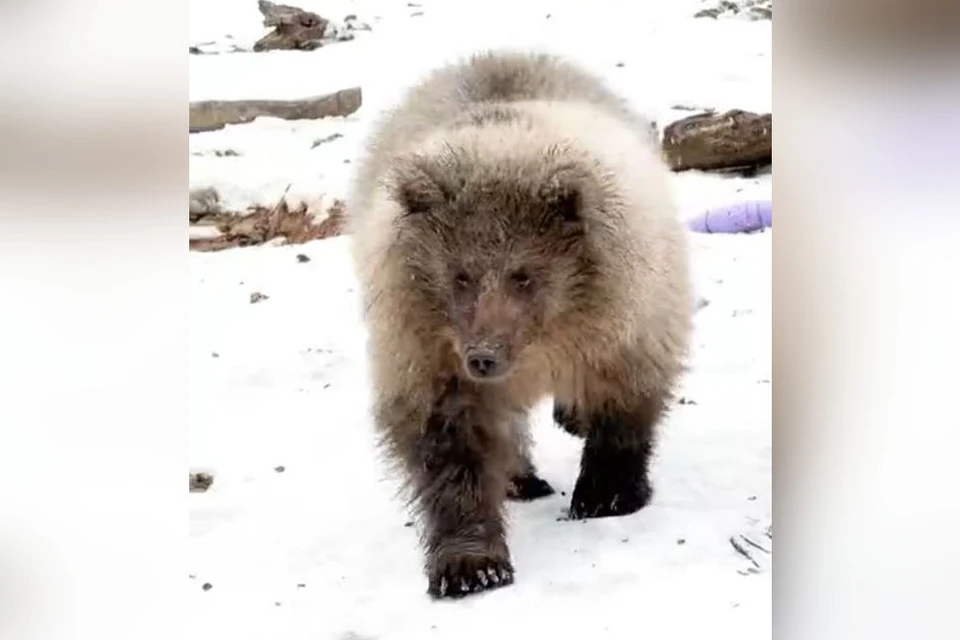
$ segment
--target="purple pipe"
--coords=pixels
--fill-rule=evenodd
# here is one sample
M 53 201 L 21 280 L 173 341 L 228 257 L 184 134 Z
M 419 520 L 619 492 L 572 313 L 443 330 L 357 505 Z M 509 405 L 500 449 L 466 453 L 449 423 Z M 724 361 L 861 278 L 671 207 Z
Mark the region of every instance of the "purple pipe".
M 688 221 L 688 227 L 693 231 L 703 233 L 748 233 L 772 227 L 772 201 L 768 200 L 749 201 L 708 210 L 693 218 Z

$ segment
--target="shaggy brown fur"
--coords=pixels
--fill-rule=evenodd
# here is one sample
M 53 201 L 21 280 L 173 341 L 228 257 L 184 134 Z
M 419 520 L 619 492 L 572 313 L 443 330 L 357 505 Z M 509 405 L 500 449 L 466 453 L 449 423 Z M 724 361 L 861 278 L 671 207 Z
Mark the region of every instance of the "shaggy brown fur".
M 670 193 L 668 172 L 648 137 L 646 124 L 596 79 L 568 63 L 546 55 L 487 54 L 438 70 L 419 84 L 376 128 L 349 201 L 355 263 L 365 306 L 376 421 L 391 459 L 400 464 L 423 520 L 429 592 L 436 596 L 457 596 L 511 583 L 514 571 L 505 538 L 504 498 L 530 499 L 554 492 L 536 473 L 528 452 L 527 414 L 538 401 L 552 393 L 560 426 L 585 438 L 579 476 L 572 497 L 569 515 L 578 518 L 632 514 L 652 498 L 647 470 L 655 429 L 681 370 L 688 343 L 693 305 L 688 283 L 686 238 Z

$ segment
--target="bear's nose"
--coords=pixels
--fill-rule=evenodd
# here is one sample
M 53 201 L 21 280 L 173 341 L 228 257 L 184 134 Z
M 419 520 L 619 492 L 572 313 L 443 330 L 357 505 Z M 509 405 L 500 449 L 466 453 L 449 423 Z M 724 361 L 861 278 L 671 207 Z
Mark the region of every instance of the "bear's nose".
M 470 374 L 478 378 L 487 378 L 496 377 L 502 371 L 502 360 L 495 352 L 485 349 L 476 349 L 471 351 L 467 354 L 466 361 L 468 370 Z

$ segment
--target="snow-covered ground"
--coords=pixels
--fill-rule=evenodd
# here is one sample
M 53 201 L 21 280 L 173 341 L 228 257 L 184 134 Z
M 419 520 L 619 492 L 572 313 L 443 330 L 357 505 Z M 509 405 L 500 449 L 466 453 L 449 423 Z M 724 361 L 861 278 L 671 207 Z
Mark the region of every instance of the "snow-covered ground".
M 189 576 L 190 637 L 207 640 L 498 638 L 553 637 L 571 633 L 600 638 L 769 638 L 771 613 L 770 557 L 739 537 L 773 548 L 767 529 L 771 521 L 771 232 L 750 236 L 692 236 L 698 291 L 710 304 L 698 312 L 695 349 L 682 394 L 689 402 L 676 406 L 665 425 L 654 472 L 656 498 L 649 507 L 629 517 L 580 522 L 558 521 L 577 475 L 578 442 L 552 426 L 547 404 L 537 412 L 535 462 L 562 495 L 509 507 L 516 585 L 456 602 L 433 602 L 427 597 L 415 529 L 394 497 L 395 484 L 374 456 L 363 355 L 363 335 L 345 236 L 291 247 L 259 247 L 191 255 L 191 466 L 216 473 L 211 490 L 191 495 Z M 479 48 L 506 46 L 558 50 L 599 71 L 643 111 L 663 124 L 688 114 L 674 105 L 770 110 L 770 22 L 692 19 L 702 3 L 695 0 L 470 2 L 328 2 L 313 0 L 294 3 L 338 20 L 353 12 L 374 30 L 313 52 L 239 53 L 191 56 L 191 99 L 301 97 L 362 85 L 365 106 L 351 117 L 317 122 L 262 121 L 191 136 L 191 153 L 233 149 L 239 157 L 191 156 L 191 185 L 218 187 L 229 204 L 273 203 L 292 181 L 289 198 L 317 202 L 343 194 L 354 154 L 372 120 L 417 75 L 451 57 Z M 254 0 L 192 0 L 192 42 L 222 41 L 227 34 L 247 46 L 264 33 Z M 687 173 L 675 177 L 678 198 L 687 213 L 745 198 L 771 196 L 771 177 L 733 178 Z M 732 537 L 756 559 L 758 568 L 733 548 Z M 343 136 L 312 149 L 313 141 L 335 133 Z M 268 297 L 251 304 L 255 291 Z

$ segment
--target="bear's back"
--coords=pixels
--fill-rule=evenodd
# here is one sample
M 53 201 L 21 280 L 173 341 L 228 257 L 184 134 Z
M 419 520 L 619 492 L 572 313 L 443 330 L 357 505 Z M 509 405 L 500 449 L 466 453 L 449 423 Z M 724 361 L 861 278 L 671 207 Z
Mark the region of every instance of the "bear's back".
M 361 215 L 383 173 L 390 167 L 391 158 L 407 149 L 413 148 L 428 135 L 451 125 L 469 112 L 489 115 L 493 120 L 499 115 L 494 105 L 530 101 L 573 101 L 590 103 L 623 122 L 639 136 L 646 134 L 648 123 L 634 112 L 599 79 L 569 62 L 550 54 L 508 53 L 490 52 L 476 55 L 464 61 L 437 69 L 410 89 L 398 105 L 387 113 L 374 127 L 368 140 L 365 156 L 358 168 L 348 206 L 352 213 Z

